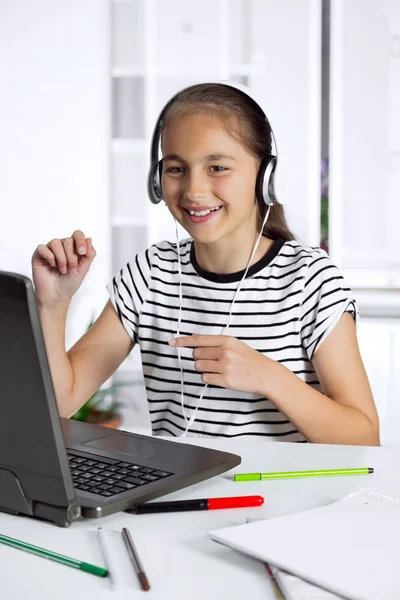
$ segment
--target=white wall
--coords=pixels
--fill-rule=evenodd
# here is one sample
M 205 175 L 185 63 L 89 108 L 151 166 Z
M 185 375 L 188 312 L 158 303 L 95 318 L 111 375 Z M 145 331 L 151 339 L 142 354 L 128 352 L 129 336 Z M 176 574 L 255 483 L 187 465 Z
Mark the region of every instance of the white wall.
M 358 328 L 358 339 L 363 360 L 369 379 L 380 420 L 381 436 L 381 444 L 386 445 L 400 443 L 400 404 L 399 400 L 400 378 L 400 319 L 386 319 L 362 318 Z
M 98 312 L 107 299 L 105 285 L 110 273 L 108 162 L 109 116 L 109 41 L 108 0 L 3 0 L 0 5 L 0 269 L 31 275 L 30 258 L 38 243 L 48 243 L 52 238 L 69 236 L 76 229 L 81 229 L 91 238 L 98 253 L 87 279 L 71 305 L 67 329 L 67 346 L 84 332 L 92 310 Z

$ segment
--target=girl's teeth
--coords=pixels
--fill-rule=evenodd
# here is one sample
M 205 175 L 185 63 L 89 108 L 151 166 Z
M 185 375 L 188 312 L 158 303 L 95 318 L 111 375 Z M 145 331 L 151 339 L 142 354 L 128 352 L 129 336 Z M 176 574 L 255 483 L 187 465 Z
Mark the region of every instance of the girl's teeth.
M 211 212 L 218 210 L 219 207 L 216 208 L 204 211 L 191 211 L 189 210 L 190 215 L 199 216 L 205 216 L 209 214 Z
M 192 215 L 199 216 L 204 216 L 210 213 L 212 211 L 210 210 L 206 211 L 198 211 L 200 212 L 190 211 L 191 216 Z

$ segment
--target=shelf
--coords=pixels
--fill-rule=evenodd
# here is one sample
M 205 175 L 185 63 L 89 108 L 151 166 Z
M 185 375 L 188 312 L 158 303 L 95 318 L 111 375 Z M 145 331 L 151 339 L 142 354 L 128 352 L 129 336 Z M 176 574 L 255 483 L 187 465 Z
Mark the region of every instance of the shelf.
M 230 70 L 230 77 L 234 78 L 236 76 L 248 76 L 254 74 L 258 74 L 259 72 L 259 67 L 255 67 L 254 65 L 250 64 L 243 64 L 235 66 L 231 65 Z
M 145 60 L 145 30 L 144 25 L 146 10 L 143 0 L 135 0 L 132 2 L 115 2 L 111 3 L 111 65 L 117 65 L 123 68 L 128 65 L 138 67 L 137 71 L 139 74 Z
M 135 66 L 120 66 L 116 65 L 111 68 L 111 76 L 115 78 L 146 77 L 169 76 L 182 76 L 189 75 L 194 79 L 197 77 L 205 77 L 210 75 L 210 69 L 191 69 L 189 65 L 185 68 L 184 66 L 169 67 L 158 69 L 146 69 L 145 67 Z M 243 65 L 231 66 L 229 75 L 232 79 L 236 76 L 247 76 L 259 73 L 260 68 L 250 64 L 241 64 Z M 210 81 L 216 80 L 215 78 L 210 76 Z
M 147 227 L 140 226 L 135 222 L 129 225 L 125 222 L 121 222 L 120 226 L 116 227 L 111 227 L 112 266 L 112 273 L 118 273 L 123 266 L 134 259 L 137 254 L 148 247 L 148 236 Z
M 114 227 L 140 227 L 147 228 L 148 226 L 148 221 L 145 219 L 129 219 L 122 217 L 112 217 L 111 222 L 111 226 Z
M 142 152 L 147 151 L 147 142 L 145 139 L 129 138 L 115 138 L 111 140 L 111 151 L 114 153 L 126 153 L 133 154 Z
M 144 77 L 148 73 L 144 68 L 139 66 L 115 66 L 111 68 L 111 76 L 115 78 L 132 77 Z
M 393 318 L 400 319 L 400 290 L 389 289 L 385 290 L 381 290 L 361 289 L 353 288 L 353 293 L 356 299 L 359 309 L 361 317 Z

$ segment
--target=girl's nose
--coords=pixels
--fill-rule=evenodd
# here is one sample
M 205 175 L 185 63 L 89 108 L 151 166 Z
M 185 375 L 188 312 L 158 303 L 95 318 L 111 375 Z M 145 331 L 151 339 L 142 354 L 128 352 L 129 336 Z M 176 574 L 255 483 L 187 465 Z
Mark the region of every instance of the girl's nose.
M 197 201 L 203 198 L 207 197 L 208 191 L 208 187 L 204 177 L 197 175 L 192 174 L 187 177 L 186 184 L 185 195 L 188 200 L 193 201 Z

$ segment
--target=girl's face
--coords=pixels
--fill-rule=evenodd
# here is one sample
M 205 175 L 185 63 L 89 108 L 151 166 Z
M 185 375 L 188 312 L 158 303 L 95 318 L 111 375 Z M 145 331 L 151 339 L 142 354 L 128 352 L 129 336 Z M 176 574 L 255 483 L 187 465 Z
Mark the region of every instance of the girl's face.
M 233 239 L 237 240 L 237 233 L 250 234 L 252 241 L 256 230 L 257 208 L 255 200 L 255 185 L 259 162 L 233 137 L 226 131 L 217 119 L 202 114 L 182 117 L 168 127 L 162 138 L 163 165 L 162 180 L 163 196 L 171 213 L 193 239 L 201 243 L 212 243 L 234 234 Z

